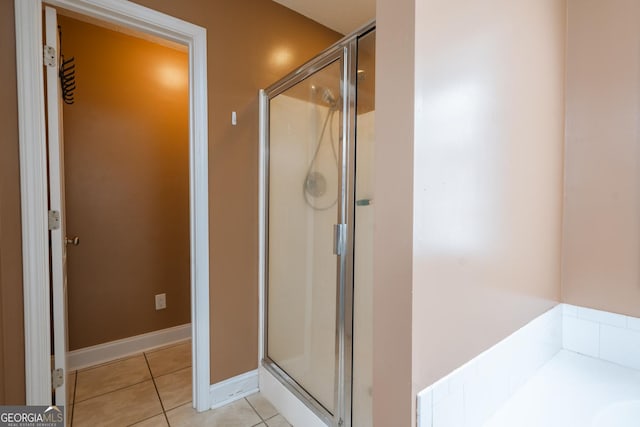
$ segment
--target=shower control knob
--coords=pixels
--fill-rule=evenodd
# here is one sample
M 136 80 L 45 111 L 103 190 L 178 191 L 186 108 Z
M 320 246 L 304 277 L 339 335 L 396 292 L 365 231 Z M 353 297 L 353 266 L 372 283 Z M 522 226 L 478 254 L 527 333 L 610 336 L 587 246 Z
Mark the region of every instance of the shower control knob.
M 79 237 L 76 236 L 72 238 L 66 237 L 65 239 L 65 243 L 68 245 L 78 246 L 80 242 L 80 241 Z

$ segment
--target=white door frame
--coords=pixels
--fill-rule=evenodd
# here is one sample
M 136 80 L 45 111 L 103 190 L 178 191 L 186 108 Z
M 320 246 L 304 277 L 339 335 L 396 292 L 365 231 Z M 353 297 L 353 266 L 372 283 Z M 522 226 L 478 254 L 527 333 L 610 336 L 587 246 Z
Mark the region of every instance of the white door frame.
M 191 300 L 193 384 L 193 406 L 199 411 L 210 409 L 209 303 L 208 156 L 207 73 L 206 29 L 125 0 L 19 0 L 15 0 L 16 48 L 21 190 L 25 351 L 26 391 L 26 403 L 30 405 L 49 405 L 51 401 L 50 323 L 49 314 L 49 251 L 48 244 L 45 109 L 43 66 L 42 8 L 44 3 L 140 31 L 186 45 L 189 51 L 189 98 L 190 226 Z

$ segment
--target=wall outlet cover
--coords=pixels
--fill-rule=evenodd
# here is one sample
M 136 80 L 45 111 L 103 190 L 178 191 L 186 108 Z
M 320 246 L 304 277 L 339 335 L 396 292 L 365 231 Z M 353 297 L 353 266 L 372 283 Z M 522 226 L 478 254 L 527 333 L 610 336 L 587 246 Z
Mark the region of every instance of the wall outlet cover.
M 167 294 L 164 293 L 155 295 L 155 309 L 157 310 L 166 309 L 166 295 Z

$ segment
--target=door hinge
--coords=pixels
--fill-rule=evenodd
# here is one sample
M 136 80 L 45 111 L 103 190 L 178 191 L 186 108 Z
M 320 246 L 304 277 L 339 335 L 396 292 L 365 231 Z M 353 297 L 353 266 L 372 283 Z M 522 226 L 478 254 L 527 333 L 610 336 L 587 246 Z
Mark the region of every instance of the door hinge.
M 60 387 L 64 384 L 64 371 L 61 367 L 52 371 L 52 388 L 54 389 Z
M 342 223 L 340 224 L 334 224 L 334 254 L 340 256 L 345 254 L 346 250 L 346 224 Z
M 50 67 L 55 67 L 56 65 L 56 49 L 53 47 L 46 45 L 44 47 L 43 61 L 44 59 L 44 65 Z
M 60 228 L 60 213 L 59 211 L 49 210 L 48 213 L 48 229 L 51 230 L 56 230 Z

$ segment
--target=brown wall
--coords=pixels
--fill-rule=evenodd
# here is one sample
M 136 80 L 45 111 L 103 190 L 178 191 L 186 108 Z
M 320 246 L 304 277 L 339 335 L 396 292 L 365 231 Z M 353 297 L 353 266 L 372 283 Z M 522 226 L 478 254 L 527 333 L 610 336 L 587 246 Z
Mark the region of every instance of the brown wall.
M 208 60 L 211 236 L 211 381 L 216 382 L 256 368 L 258 323 L 257 316 L 257 213 L 258 111 L 257 90 L 275 81 L 338 39 L 339 35 L 269 0 L 236 0 L 175 2 L 171 0 L 139 0 L 141 4 L 205 27 L 208 32 Z M 1 181 L 7 190 L 2 196 L 3 221 L 1 250 L 11 261 L 2 264 L 3 303 L 11 309 L 2 313 L 10 319 L 4 323 L 3 340 L 12 340 L 10 359 L 5 356 L 5 380 L 12 393 L 24 396 L 24 384 L 20 249 L 17 116 L 14 84 L 5 83 L 15 81 L 15 41 L 13 18 L 13 1 L 2 1 L 0 5 L 2 25 L 0 77 L 3 81 L 2 118 L 2 162 L 8 165 L 2 173 L 11 173 L 10 179 Z M 291 55 L 283 61 L 276 61 L 276 50 L 287 47 Z M 238 111 L 238 126 L 230 126 L 230 111 Z
M 566 173 L 563 260 L 563 302 L 640 317 L 640 165 L 640 121 L 640 2 L 633 0 L 569 0 L 567 75 Z
M 339 39 L 340 35 L 271 1 L 265 0 L 233 0 L 176 2 L 171 0 L 138 0 L 139 3 L 207 28 L 208 57 L 209 123 L 210 228 L 211 250 L 210 254 L 211 366 L 211 383 L 257 368 L 258 322 L 258 259 L 258 104 L 257 91 L 274 82 Z M 238 111 L 238 126 L 230 126 L 231 111 Z M 285 50 L 290 56 L 280 55 Z
M 25 397 L 22 276 L 19 165 L 18 146 L 17 107 L 16 78 L 14 10 L 13 1 L 0 1 L 0 53 L 4 59 L 0 63 L 0 79 L 3 83 L 0 93 L 0 261 L 0 404 L 24 404 Z
M 61 16 L 63 55 L 75 57 L 77 91 L 74 105 L 64 105 L 66 216 L 67 236 L 80 236 L 80 246 L 67 248 L 69 349 L 73 350 L 183 324 L 190 323 L 189 208 L 189 162 L 188 54 L 144 40 Z M 166 293 L 167 309 L 155 311 L 154 294 Z

